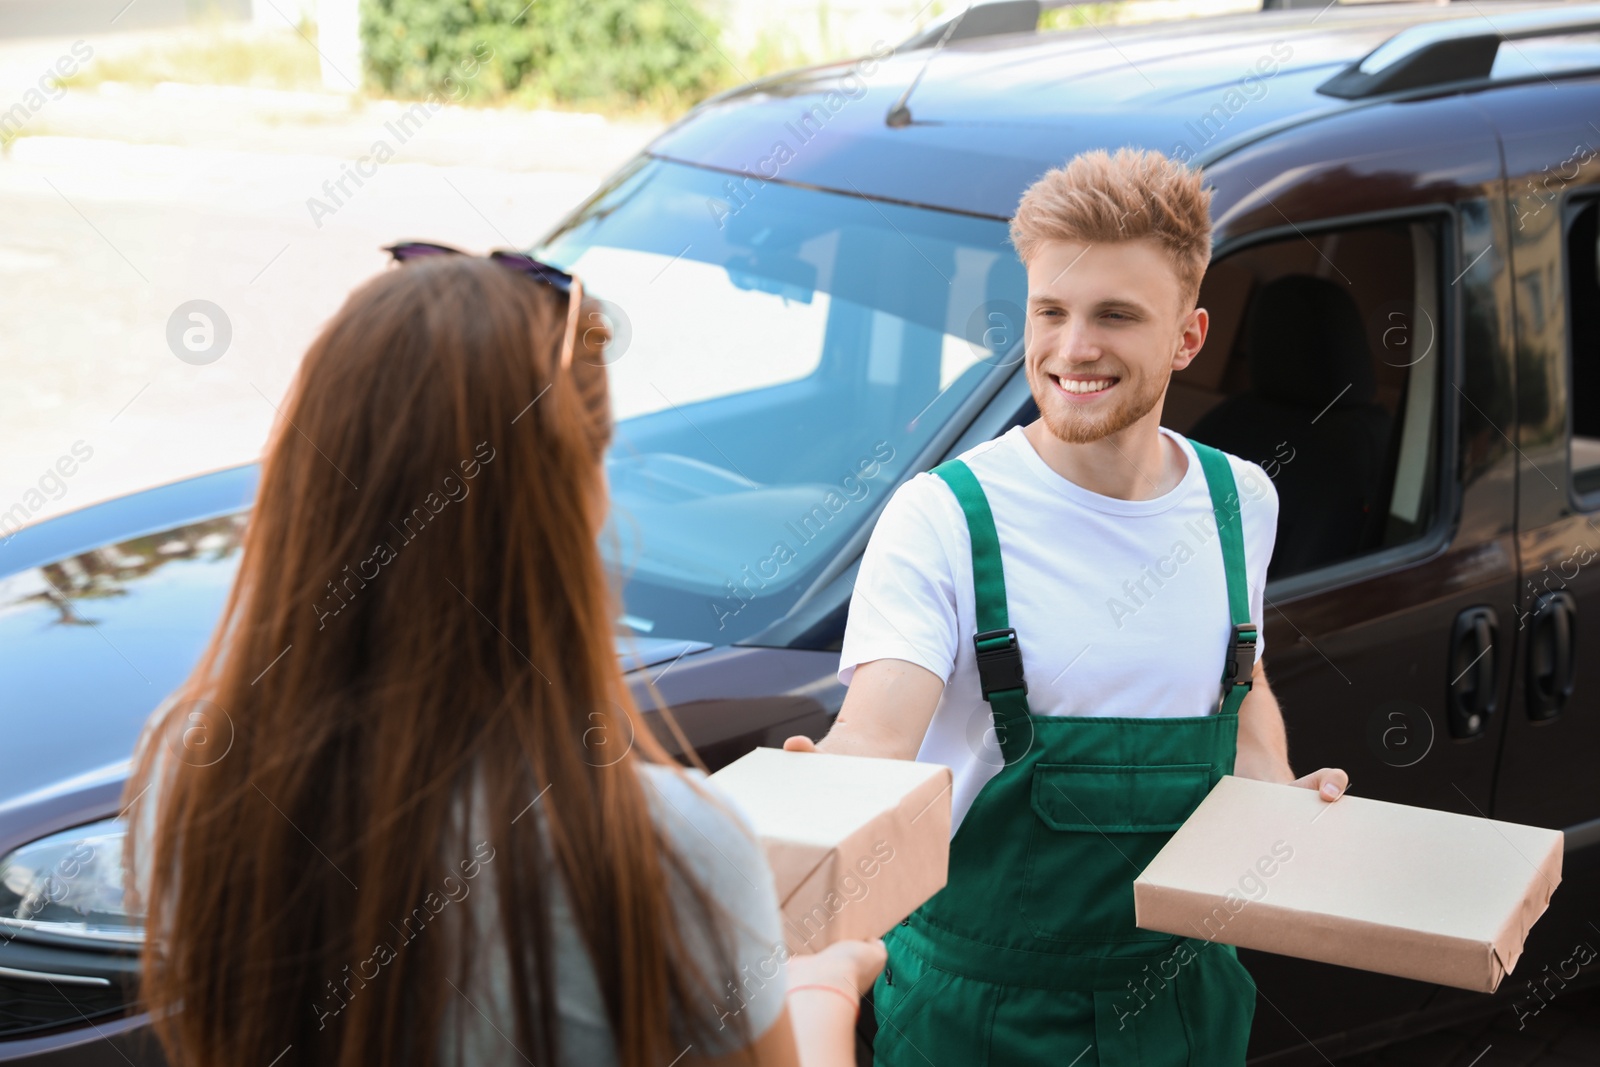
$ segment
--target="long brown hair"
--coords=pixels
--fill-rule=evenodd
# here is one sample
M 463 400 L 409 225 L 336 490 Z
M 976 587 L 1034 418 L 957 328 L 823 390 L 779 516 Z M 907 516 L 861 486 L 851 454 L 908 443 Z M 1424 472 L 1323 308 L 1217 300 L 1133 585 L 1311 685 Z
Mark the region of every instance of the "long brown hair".
M 729 977 L 734 976 L 725 919 L 654 824 L 635 762 L 673 763 L 632 703 L 612 642 L 619 609 L 595 543 L 604 497 L 600 458 L 612 435 L 605 366 L 591 332 L 566 371 L 558 368 L 567 297 L 481 258 L 454 255 L 394 268 L 358 287 L 307 351 L 270 442 L 237 576 L 216 632 L 195 670 L 151 724 L 126 789 L 136 827 L 141 803 L 158 795 L 149 855 L 136 855 L 130 833 L 127 869 L 149 865 L 141 993 L 174 1065 L 303 1064 L 433 1064 L 450 998 L 465 997 L 469 946 L 441 928 L 415 933 L 470 877 L 490 877 L 500 909 L 482 920 L 507 946 L 516 1051 L 537 1063 L 557 1062 L 550 877 L 562 877 L 576 927 L 592 957 L 622 1067 L 663 1067 L 681 1054 L 671 1024 L 686 1023 L 690 1041 L 731 1021 L 750 1042 L 745 1016 L 735 1013 L 710 1026 L 726 994 L 701 978 L 679 934 L 668 888 L 681 875 Z M 487 803 L 479 842 L 463 814 L 475 785 Z M 204 759 L 184 745 L 188 730 L 203 719 L 212 741 Z

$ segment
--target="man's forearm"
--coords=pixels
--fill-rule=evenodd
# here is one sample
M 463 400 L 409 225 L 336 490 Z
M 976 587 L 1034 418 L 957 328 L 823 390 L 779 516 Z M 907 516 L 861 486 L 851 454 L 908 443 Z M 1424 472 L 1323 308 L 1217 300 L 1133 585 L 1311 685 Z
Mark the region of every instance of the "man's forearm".
M 885 658 L 858 665 L 832 729 L 815 747 L 820 751 L 837 754 L 915 760 L 942 693 L 945 681 L 927 669 L 907 661 Z
M 1241 703 L 1239 711 L 1238 740 L 1234 772 L 1237 776 L 1280 783 L 1289 783 L 1295 779 L 1288 757 L 1286 732 L 1280 708 L 1258 663 L 1251 690 Z
M 818 751 L 834 754 L 914 760 L 920 745 L 910 746 L 904 739 L 884 735 L 864 728 L 847 718 L 847 709 L 843 709 L 831 729 L 816 745 Z

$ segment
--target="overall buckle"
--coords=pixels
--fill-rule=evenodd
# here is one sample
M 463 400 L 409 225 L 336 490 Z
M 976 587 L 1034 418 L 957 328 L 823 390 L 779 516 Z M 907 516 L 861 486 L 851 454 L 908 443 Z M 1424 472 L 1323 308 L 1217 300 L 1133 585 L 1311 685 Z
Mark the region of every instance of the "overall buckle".
M 974 641 L 982 695 L 987 702 L 991 693 L 1020 688 L 1025 695 L 1027 687 L 1023 674 L 1023 664 L 1015 628 L 1006 628 L 975 633 Z
M 1258 628 L 1253 622 L 1234 624 L 1234 637 L 1229 658 L 1226 662 L 1223 680 L 1224 685 L 1243 685 L 1247 690 L 1251 688 Z

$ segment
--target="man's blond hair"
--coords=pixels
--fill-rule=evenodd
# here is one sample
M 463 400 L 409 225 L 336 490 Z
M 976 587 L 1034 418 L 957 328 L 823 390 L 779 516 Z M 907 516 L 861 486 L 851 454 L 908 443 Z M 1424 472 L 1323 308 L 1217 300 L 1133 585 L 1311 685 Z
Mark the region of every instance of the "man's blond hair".
M 1043 175 L 1025 192 L 1010 226 L 1011 240 L 1024 264 L 1029 262 L 1043 242 L 1054 239 L 1089 245 L 1153 237 L 1169 254 L 1181 286 L 1181 309 L 1186 312 L 1196 305 L 1201 280 L 1209 263 L 1211 247 L 1210 189 L 1202 186 L 1202 173 L 1156 151 L 1121 147 L 1113 155 L 1101 148 L 1085 152 Z

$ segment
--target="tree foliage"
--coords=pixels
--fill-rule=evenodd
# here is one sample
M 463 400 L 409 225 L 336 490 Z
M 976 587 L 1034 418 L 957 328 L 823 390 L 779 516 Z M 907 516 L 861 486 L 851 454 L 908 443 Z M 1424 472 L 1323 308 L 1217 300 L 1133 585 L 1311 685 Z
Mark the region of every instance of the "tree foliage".
M 532 102 L 668 106 L 696 101 L 721 85 L 718 25 L 703 13 L 698 0 L 481 0 L 362 0 L 361 27 L 368 78 L 391 95 L 419 98 L 433 92 L 452 100 L 494 100 L 512 96 Z

